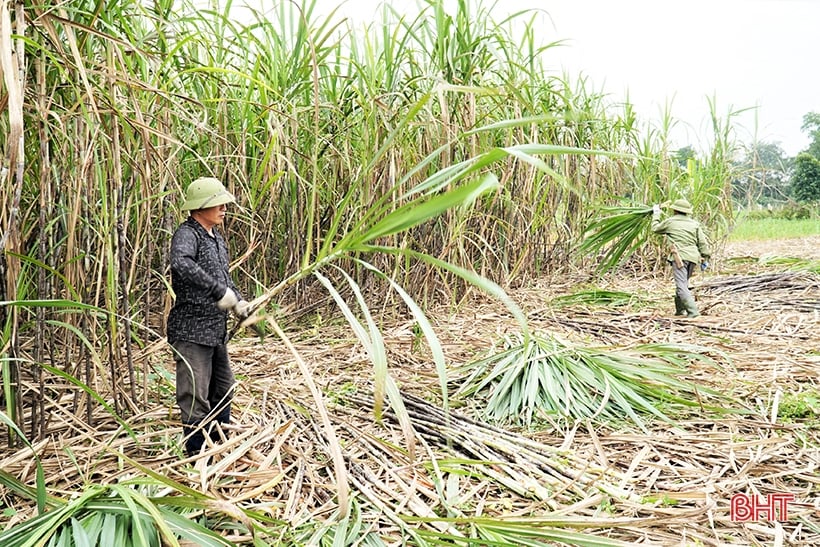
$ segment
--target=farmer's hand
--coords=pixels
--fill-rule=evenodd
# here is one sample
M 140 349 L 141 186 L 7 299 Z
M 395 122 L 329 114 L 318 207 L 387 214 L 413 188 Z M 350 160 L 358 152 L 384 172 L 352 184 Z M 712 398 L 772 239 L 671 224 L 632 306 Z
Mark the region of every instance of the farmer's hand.
M 217 306 L 219 309 L 224 311 L 229 310 L 235 307 L 239 301 L 237 294 L 230 288 L 227 288 L 225 293 L 221 299 L 217 301 Z
M 240 300 L 233 308 L 233 312 L 238 319 L 243 320 L 247 318 L 251 312 L 251 303 L 245 300 Z
M 709 262 L 705 260 L 701 262 L 700 267 L 701 271 L 705 271 L 709 266 Z
M 661 209 L 659 204 L 654 204 L 653 207 L 653 214 L 652 212 L 654 218 L 660 217 L 661 213 Z

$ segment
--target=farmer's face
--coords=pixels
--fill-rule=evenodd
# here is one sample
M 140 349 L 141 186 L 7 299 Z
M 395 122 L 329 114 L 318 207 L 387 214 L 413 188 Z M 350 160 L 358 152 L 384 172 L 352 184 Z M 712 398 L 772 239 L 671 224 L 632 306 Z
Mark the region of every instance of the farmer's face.
M 226 214 L 227 206 L 224 204 L 207 208 L 196 211 L 195 219 L 207 230 L 209 230 L 214 226 L 221 224 L 224 220 Z

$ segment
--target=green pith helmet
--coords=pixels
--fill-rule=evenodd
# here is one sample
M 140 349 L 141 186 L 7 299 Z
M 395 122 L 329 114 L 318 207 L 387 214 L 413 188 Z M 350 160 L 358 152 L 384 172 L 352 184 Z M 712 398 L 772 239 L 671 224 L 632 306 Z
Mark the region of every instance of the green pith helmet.
M 686 214 L 691 214 L 693 210 L 691 204 L 685 199 L 678 199 L 671 204 L 670 207 L 672 210 Z
M 202 209 L 235 202 L 235 198 L 223 185 L 218 179 L 210 177 L 202 177 L 193 181 L 188 187 L 186 193 L 186 198 L 181 208 L 182 211 Z

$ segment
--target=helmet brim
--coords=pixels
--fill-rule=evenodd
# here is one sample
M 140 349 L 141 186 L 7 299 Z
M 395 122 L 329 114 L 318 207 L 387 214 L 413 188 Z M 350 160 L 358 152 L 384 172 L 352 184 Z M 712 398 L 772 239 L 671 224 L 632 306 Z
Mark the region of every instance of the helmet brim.
M 187 211 L 203 209 L 222 205 L 235 202 L 235 198 L 231 193 L 226 190 L 222 190 L 212 195 L 204 198 L 199 198 L 187 200 L 182 204 L 181 209 L 183 211 Z

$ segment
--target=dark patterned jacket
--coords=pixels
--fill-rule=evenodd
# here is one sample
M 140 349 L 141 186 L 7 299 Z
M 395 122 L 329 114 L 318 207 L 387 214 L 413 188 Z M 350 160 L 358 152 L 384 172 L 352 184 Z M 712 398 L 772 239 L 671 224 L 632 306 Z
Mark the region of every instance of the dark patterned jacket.
M 188 217 L 178 228 L 172 238 L 170 254 L 172 286 L 176 299 L 168 317 L 167 334 L 169 342 L 186 341 L 209 346 L 227 343 L 227 312 L 219 309 L 215 303 L 225 294 L 226 288 L 230 287 L 241 297 L 230 277 L 227 245 L 218 231 L 214 228 L 212 237 L 193 217 Z

